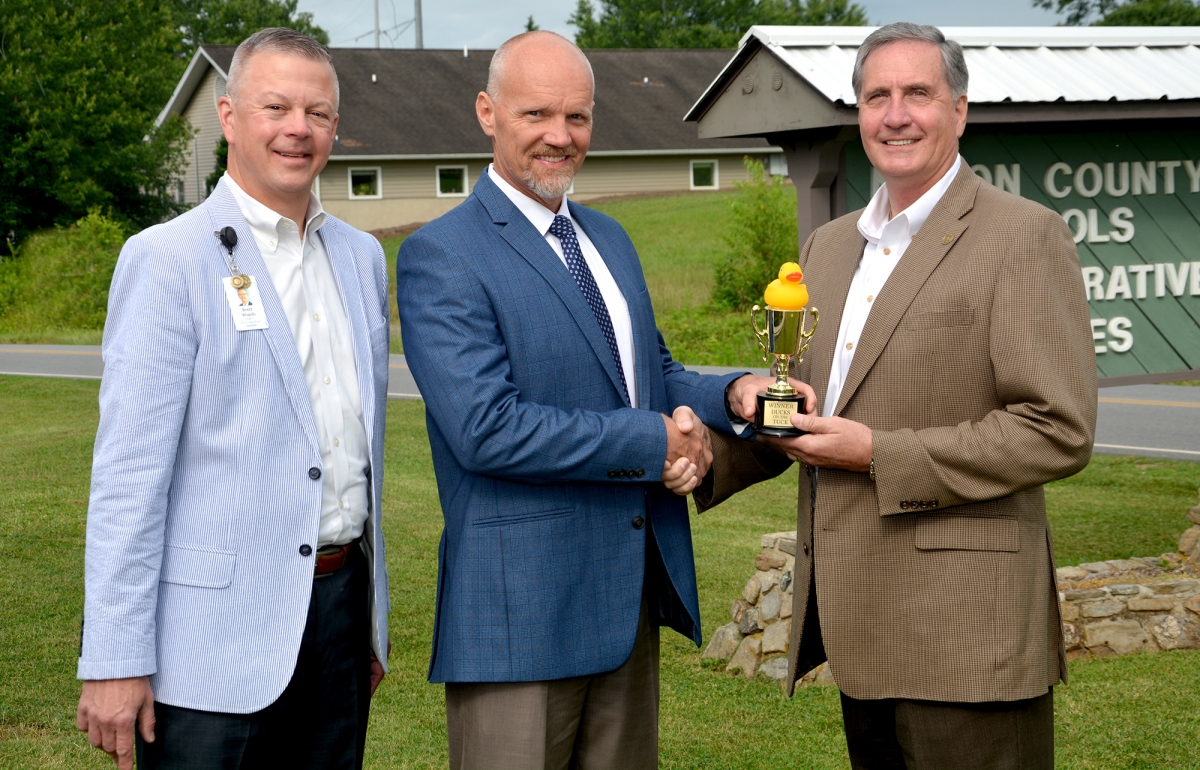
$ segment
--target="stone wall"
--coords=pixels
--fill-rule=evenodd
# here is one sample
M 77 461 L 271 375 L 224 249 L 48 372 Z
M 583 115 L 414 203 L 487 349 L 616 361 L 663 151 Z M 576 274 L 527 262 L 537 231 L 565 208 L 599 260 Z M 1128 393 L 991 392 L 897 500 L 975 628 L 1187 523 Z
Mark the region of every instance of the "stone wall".
M 1069 658 L 1125 655 L 1143 651 L 1200 647 L 1200 504 L 1186 515 L 1192 526 L 1181 535 L 1176 554 L 1088 563 L 1057 569 L 1064 638 Z M 717 629 L 701 657 L 726 663 L 725 671 L 751 679 L 757 675 L 780 682 L 786 678 L 793 596 L 792 587 L 797 534 L 793 531 L 762 535 L 761 553 L 755 557 L 755 572 L 731 607 L 731 621 Z M 799 684 L 833 682 L 825 664 L 804 675 Z

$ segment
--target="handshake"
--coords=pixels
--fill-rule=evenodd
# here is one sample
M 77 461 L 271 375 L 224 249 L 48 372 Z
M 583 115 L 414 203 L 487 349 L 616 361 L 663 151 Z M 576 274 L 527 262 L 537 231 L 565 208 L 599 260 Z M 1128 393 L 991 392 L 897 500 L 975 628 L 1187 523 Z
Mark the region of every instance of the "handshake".
M 661 478 L 662 483 L 671 491 L 682 496 L 689 494 L 699 485 L 708 472 L 713 460 L 711 440 L 708 429 L 689 406 L 679 406 L 670 417 L 662 415 L 667 428 L 668 445 Z M 725 392 L 730 413 L 740 420 L 747 422 L 753 421 L 756 409 L 756 394 L 775 382 L 775 378 L 752 375 L 744 375 L 731 383 Z M 808 413 L 812 413 L 816 398 L 809 386 L 793 380 L 791 384 L 807 397 Z

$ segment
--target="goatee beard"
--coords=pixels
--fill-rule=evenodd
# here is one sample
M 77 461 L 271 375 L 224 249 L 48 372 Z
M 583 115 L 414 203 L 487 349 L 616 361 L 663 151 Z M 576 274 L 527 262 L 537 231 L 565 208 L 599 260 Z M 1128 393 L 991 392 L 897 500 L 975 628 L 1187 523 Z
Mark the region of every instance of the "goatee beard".
M 547 173 L 545 178 L 539 178 L 535 176 L 532 169 L 527 169 L 524 173 L 524 180 L 528 189 L 540 198 L 548 200 L 560 198 L 571 188 L 575 174 L 573 169 L 565 173 Z

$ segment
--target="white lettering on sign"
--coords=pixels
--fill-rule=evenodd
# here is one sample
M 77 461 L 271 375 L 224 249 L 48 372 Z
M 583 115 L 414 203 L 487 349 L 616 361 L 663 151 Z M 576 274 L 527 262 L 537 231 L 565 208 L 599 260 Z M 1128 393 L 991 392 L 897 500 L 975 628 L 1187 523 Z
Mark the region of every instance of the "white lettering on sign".
M 1104 162 L 1102 169 L 1099 162 L 1087 161 L 1074 168 L 1066 162 L 1057 162 L 1047 167 L 1043 180 L 1043 189 L 1053 199 L 1064 199 L 1073 192 L 1084 198 L 1094 198 L 1102 191 L 1110 197 L 1117 198 L 1131 194 L 1137 196 L 1158 194 L 1160 175 L 1162 182 L 1162 192 L 1168 196 L 1182 191 L 1182 186 L 1177 186 L 1177 171 L 1182 167 L 1188 178 L 1187 192 L 1200 194 L 1200 161 L 1176 160 Z M 971 168 L 991 184 L 994 177 L 996 186 L 1005 189 L 1001 175 L 1002 165 L 995 166 L 995 175 L 985 166 L 978 164 Z M 1014 176 L 1019 172 L 1019 165 L 1013 164 Z M 1012 179 L 1005 170 L 1003 180 Z
M 1087 300 L 1147 299 L 1149 292 L 1147 275 L 1154 274 L 1154 298 L 1165 298 L 1169 292 L 1172 297 L 1191 296 L 1200 296 L 1200 262 L 1168 263 L 1115 265 L 1106 273 L 1105 268 L 1098 266 L 1083 266 L 1081 270 Z
M 1095 352 L 1098 355 L 1109 352 L 1120 353 L 1128 352 L 1133 347 L 1132 323 L 1130 318 L 1119 316 L 1111 319 L 1095 318 L 1090 320 Z
M 997 164 L 991 169 L 981 163 L 970 166 L 972 170 L 986 182 L 995 186 L 1000 189 L 1020 196 L 1020 164 L 1013 164 L 1009 165 Z
M 1109 212 L 1107 226 L 1101 226 L 1098 210 L 1093 208 L 1086 211 L 1074 208 L 1063 211 L 1062 216 L 1070 229 L 1075 243 L 1079 243 L 1085 240 L 1089 243 L 1103 243 L 1111 241 L 1122 243 L 1126 243 L 1132 240 L 1135 234 L 1135 228 L 1132 220 L 1134 211 L 1127 207 L 1118 207 Z

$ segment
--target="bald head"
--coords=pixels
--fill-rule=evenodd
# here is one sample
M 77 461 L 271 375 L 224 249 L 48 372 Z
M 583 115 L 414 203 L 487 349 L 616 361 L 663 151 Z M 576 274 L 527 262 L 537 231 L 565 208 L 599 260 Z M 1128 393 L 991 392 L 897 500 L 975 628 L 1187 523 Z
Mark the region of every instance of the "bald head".
M 590 64 L 577 46 L 556 33 L 537 31 L 520 35 L 508 41 L 495 52 L 491 62 L 487 91 L 477 94 L 476 107 L 477 117 L 483 130 L 493 141 L 493 170 L 517 189 L 556 212 L 581 165 L 590 145 L 594 96 L 594 80 Z
M 506 81 L 510 78 L 523 80 L 535 71 L 564 73 L 564 68 L 585 75 L 594 93 L 594 77 L 590 63 L 581 50 L 569 40 L 554 32 L 539 30 L 520 34 L 503 43 L 494 53 L 490 63 L 486 92 L 494 102 L 500 102 Z M 512 55 L 519 52 L 519 56 Z

